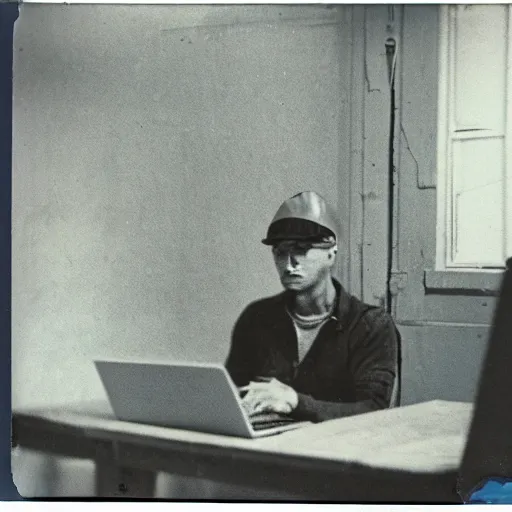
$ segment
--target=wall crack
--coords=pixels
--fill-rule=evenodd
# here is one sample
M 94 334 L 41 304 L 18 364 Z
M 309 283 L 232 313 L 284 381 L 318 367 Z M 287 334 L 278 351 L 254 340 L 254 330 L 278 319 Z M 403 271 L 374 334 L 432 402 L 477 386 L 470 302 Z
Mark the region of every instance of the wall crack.
M 419 163 L 412 150 L 410 146 L 408 138 L 404 127 L 402 122 L 400 122 L 400 131 L 403 136 L 407 150 L 413 160 L 415 165 L 415 169 L 416 179 L 417 188 L 421 190 L 431 189 L 435 189 L 437 187 L 434 185 L 428 185 L 421 182 L 420 177 L 420 168 Z

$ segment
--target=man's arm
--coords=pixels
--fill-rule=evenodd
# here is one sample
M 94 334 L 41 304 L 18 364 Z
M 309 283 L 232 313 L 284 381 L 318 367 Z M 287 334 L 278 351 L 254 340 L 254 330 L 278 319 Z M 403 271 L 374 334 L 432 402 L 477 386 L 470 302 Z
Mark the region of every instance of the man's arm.
M 350 364 L 354 380 L 356 401 L 352 402 L 330 402 L 319 400 L 304 394 L 298 393 L 298 404 L 293 413 L 296 417 L 316 422 L 359 414 L 386 408 L 390 406 L 394 385 L 397 378 L 399 334 L 390 316 L 383 311 L 375 309 L 368 312 L 367 317 L 362 320 L 369 323 L 370 330 L 364 339 L 355 342 Z

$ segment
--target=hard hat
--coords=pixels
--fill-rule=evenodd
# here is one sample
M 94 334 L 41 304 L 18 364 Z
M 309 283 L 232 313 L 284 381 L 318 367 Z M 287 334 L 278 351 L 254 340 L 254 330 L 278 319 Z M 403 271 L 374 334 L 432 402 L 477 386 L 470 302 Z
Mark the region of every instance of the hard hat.
M 262 242 L 267 245 L 272 245 L 284 240 L 320 241 L 333 236 L 337 241 L 339 237 L 339 229 L 337 224 L 335 212 L 318 193 L 311 191 L 306 191 L 295 195 L 283 202 L 272 220 L 267 232 L 267 236 Z

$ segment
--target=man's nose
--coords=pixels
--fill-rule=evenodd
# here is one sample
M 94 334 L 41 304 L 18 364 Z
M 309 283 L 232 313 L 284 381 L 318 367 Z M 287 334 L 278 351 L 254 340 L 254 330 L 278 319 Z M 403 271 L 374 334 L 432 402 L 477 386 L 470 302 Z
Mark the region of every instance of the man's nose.
M 288 271 L 292 270 L 296 270 L 298 266 L 298 262 L 296 256 L 295 258 L 294 254 L 289 252 L 286 256 L 286 268 Z

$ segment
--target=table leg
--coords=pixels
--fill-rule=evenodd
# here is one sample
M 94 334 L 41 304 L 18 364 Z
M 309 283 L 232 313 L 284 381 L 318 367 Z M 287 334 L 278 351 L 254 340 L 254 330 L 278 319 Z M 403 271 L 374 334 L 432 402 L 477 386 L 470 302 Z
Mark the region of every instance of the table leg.
M 119 466 L 116 460 L 114 450 L 111 443 L 98 443 L 96 454 L 96 469 L 95 476 L 96 496 L 102 498 L 132 498 L 149 499 L 153 498 L 155 494 L 156 478 L 156 473 L 151 471 L 135 468 L 128 468 Z

